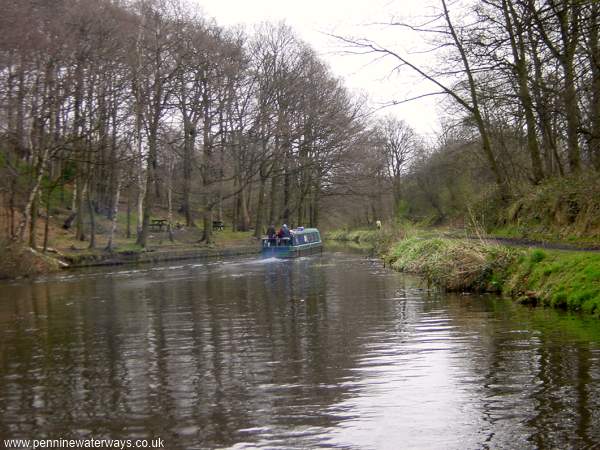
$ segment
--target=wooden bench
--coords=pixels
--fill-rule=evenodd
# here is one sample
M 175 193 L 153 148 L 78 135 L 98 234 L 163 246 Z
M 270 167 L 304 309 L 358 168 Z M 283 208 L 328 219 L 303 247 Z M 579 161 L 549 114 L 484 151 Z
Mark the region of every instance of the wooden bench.
M 162 231 L 163 226 L 166 226 L 168 221 L 167 219 L 152 219 L 150 225 L 151 228 L 155 231 Z

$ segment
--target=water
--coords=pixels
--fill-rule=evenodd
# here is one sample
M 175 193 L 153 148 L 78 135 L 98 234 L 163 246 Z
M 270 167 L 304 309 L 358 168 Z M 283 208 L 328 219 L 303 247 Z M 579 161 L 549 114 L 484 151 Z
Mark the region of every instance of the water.
M 543 309 L 531 310 L 493 296 L 445 295 L 428 289 L 419 279 L 389 271 L 377 262 L 356 254 L 333 253 L 290 261 L 245 259 L 64 273 L 57 277 L 0 284 L 0 438 L 57 439 L 61 438 L 164 439 L 167 449 L 232 448 L 414 448 L 418 449 L 533 448 L 582 448 L 600 445 L 600 321 Z

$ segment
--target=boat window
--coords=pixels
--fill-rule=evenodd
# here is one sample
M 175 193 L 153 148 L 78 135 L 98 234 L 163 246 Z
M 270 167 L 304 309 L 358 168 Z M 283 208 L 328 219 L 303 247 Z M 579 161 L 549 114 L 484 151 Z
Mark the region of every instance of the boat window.
M 303 235 L 297 235 L 296 238 L 297 244 L 304 244 L 305 242 L 305 236 Z

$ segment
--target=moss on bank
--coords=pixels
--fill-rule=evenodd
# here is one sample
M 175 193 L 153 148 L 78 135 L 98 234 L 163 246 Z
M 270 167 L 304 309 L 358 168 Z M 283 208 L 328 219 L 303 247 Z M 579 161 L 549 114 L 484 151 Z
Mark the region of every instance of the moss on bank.
M 511 267 L 510 274 L 504 284 L 504 291 L 513 297 L 525 302 L 540 303 L 545 305 L 590 313 L 600 317 L 600 254 L 596 253 L 553 251 L 543 251 L 539 249 L 532 249 L 524 252 Z

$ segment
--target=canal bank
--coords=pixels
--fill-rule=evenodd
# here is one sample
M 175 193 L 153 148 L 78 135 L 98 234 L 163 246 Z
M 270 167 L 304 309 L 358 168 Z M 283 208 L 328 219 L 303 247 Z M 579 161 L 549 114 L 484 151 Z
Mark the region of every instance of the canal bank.
M 66 269 L 102 266 L 111 266 L 133 264 L 154 264 L 171 261 L 251 255 L 260 253 L 260 249 L 257 243 L 240 242 L 228 245 L 212 246 L 181 246 L 166 248 L 130 249 L 110 252 L 102 250 L 61 252 L 52 249 L 47 253 L 43 253 L 24 246 L 18 246 L 12 243 L 3 247 L 3 256 L 0 268 L 0 279 L 13 279 L 51 273 Z
M 125 251 L 117 253 L 101 253 L 95 254 L 73 255 L 66 256 L 65 259 L 69 268 L 76 268 L 100 266 L 106 266 L 130 264 L 153 263 L 158 263 L 172 261 L 207 258 L 240 256 L 260 253 L 260 249 L 257 244 L 252 245 L 242 245 L 226 247 L 206 247 L 182 249 L 171 249 L 167 250 L 153 249 L 142 251 Z
M 365 231 L 360 232 L 332 234 L 332 238 L 349 237 L 352 242 L 364 242 L 372 244 L 388 266 L 398 271 L 418 274 L 447 291 L 467 291 L 500 293 L 521 303 L 548 306 L 575 311 L 580 311 L 600 317 L 600 254 L 591 252 L 514 247 L 483 239 L 479 240 L 448 238 L 426 234 L 405 235 L 401 238 L 395 238 L 388 232 Z

